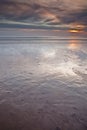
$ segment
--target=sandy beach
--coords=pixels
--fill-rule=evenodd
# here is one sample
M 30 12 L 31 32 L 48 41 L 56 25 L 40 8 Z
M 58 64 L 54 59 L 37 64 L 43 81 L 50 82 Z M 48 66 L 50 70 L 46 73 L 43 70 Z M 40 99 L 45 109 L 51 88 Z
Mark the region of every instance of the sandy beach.
M 24 41 L 14 42 L 0 41 L 0 130 L 87 130 L 87 46 L 86 41 L 75 40 L 61 41 L 47 41 L 41 41 L 37 40 L 38 41 Z

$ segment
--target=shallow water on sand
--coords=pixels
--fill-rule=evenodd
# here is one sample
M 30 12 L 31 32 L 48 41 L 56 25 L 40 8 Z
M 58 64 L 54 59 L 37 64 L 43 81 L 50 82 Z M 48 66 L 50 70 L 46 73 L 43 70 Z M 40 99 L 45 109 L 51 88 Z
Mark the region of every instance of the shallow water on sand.
M 56 41 L 58 40 L 47 41 L 39 40 L 35 41 L 31 40 L 32 41 L 0 41 L 0 99 L 0 130 L 87 130 L 87 41 L 76 40 Z

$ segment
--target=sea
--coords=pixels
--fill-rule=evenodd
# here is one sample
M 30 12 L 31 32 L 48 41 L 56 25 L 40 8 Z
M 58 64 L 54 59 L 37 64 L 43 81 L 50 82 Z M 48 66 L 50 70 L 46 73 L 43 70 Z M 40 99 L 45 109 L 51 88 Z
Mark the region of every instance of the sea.
M 74 38 L 58 39 L 54 37 L 19 37 L 0 37 L 0 130 L 87 130 L 87 39 Z

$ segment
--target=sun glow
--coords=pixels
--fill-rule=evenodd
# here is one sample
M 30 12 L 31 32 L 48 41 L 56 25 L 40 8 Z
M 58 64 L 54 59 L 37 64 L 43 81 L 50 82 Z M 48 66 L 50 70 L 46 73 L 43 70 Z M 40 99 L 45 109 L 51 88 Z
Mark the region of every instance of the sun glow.
M 69 32 L 73 33 L 77 33 L 84 32 L 85 26 L 84 25 L 76 24 L 71 24 L 71 26 Z
M 68 31 L 72 33 L 76 33 L 80 32 L 80 31 L 76 29 L 72 29 Z

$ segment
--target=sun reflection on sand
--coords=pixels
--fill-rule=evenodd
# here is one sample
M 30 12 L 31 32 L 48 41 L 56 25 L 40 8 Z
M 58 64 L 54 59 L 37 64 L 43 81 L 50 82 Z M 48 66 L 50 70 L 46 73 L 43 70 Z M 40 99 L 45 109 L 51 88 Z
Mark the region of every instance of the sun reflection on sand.
M 79 40 L 69 40 L 68 49 L 75 50 L 76 50 L 80 49 L 81 45 L 79 42 Z

